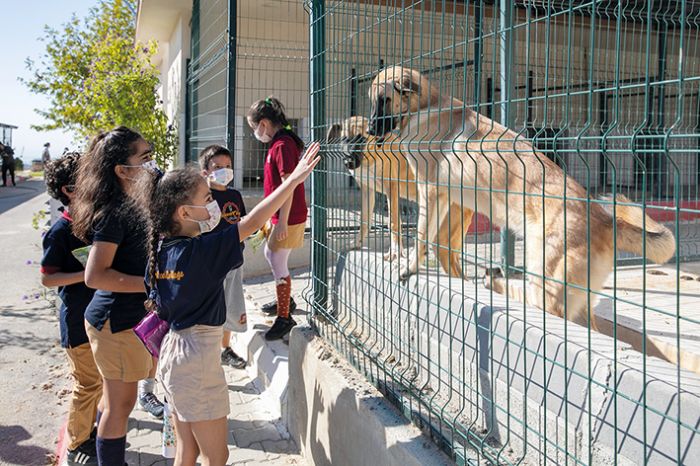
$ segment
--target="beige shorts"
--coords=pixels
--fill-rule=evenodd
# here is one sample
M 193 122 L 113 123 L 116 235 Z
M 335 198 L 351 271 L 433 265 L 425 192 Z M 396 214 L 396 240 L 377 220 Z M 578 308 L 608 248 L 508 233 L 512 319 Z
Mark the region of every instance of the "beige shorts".
M 278 241 L 274 240 L 274 226 L 270 229 L 268 229 L 268 235 L 267 239 L 268 243 L 268 248 L 273 251 L 280 249 L 297 249 L 303 247 L 303 243 L 306 224 L 304 223 L 293 225 L 288 225 L 288 233 L 287 238 L 283 241 Z
M 158 377 L 162 384 L 169 404 L 181 422 L 195 422 L 213 420 L 228 416 L 230 411 L 229 406 L 228 388 L 220 358 L 220 344 L 223 333 L 223 326 L 196 325 L 187 329 L 179 331 L 171 329 L 163 340 L 158 367 Z
M 125 382 L 135 382 L 147 378 L 153 363 L 152 357 L 132 329 L 112 333 L 108 319 L 100 332 L 85 320 L 86 330 L 96 365 L 102 377 L 107 380 L 119 380 Z

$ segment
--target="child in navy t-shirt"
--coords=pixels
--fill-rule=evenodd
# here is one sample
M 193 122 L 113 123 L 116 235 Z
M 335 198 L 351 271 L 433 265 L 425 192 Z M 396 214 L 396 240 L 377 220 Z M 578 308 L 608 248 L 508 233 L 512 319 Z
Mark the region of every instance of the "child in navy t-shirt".
M 246 215 L 246 208 L 240 192 L 228 185 L 234 177 L 232 155 L 228 149 L 219 145 L 211 145 L 202 150 L 199 156 L 199 164 L 203 175 L 208 181 L 212 196 L 217 203 L 221 211 L 221 219 L 218 225 L 214 228 L 213 232 L 217 232 L 237 223 Z M 228 273 L 224 282 L 224 289 L 227 315 L 221 345 L 221 363 L 240 369 L 245 367 L 247 361 L 232 350 L 232 332 L 245 332 L 247 328 L 247 321 L 245 301 L 242 283 L 242 273 L 240 268 L 234 268 Z M 245 244 L 241 243 L 241 249 Z
M 93 431 L 99 404 L 102 394 L 102 380 L 93 356 L 84 325 L 84 313 L 95 292 L 84 284 L 85 271 L 84 264 L 79 258 L 86 258 L 88 245 L 73 235 L 71 227 L 72 219 L 68 210 L 74 192 L 79 153 L 70 153 L 48 163 L 45 169 L 45 179 L 48 193 L 64 205 L 63 215 L 52 226 L 43 239 L 43 257 L 41 263 L 42 285 L 57 288 L 62 303 L 59 312 L 59 320 L 61 345 L 65 350 L 71 366 L 71 375 L 74 381 L 67 422 L 68 446 L 67 461 L 69 465 L 80 464 L 98 464 Z
M 230 270 L 241 266 L 243 261 L 241 242 L 262 226 L 304 180 L 318 162 L 318 144 L 313 144 L 295 170 L 276 192 L 269 196 L 241 221 L 214 233 L 206 234 L 220 224 L 221 212 L 204 178 L 193 168 L 177 168 L 161 178 L 155 178 L 153 187 L 146 187 L 151 194 L 148 207 L 151 224 L 149 244 L 149 260 L 146 281 L 150 307 L 157 309 L 160 315 L 170 323 L 171 328 L 161 344 L 158 373 L 168 400 L 173 409 L 177 440 L 177 455 L 185 463 L 194 463 L 199 453 L 210 464 L 225 464 L 228 457 L 226 418 L 229 412 L 228 388 L 220 361 L 219 347 L 226 311 L 223 282 Z M 207 442 L 199 442 L 197 438 L 206 438 Z

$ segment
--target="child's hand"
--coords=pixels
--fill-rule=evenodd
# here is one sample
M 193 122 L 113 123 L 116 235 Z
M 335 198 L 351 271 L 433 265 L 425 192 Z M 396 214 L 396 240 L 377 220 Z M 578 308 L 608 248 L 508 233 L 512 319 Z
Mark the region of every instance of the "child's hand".
M 273 232 L 274 238 L 276 242 L 281 242 L 287 239 L 288 235 L 288 229 L 287 224 L 282 222 L 278 222 L 273 228 Z
M 317 164 L 319 163 L 320 159 L 317 155 L 320 149 L 320 144 L 317 142 L 313 142 L 308 148 L 300 160 L 295 169 L 290 175 L 290 177 L 295 184 L 302 183 L 309 175 Z

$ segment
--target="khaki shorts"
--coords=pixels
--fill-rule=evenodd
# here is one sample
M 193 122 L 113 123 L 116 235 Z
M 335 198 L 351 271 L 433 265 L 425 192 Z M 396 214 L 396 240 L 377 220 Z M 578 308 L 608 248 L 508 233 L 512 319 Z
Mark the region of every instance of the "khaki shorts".
M 195 422 L 219 419 L 229 415 L 229 405 L 228 388 L 220 358 L 220 344 L 223 334 L 223 326 L 196 325 L 180 331 L 171 329 L 166 335 L 162 344 L 158 368 L 158 377 L 162 384 L 168 401 L 178 419 L 182 422 Z
M 288 225 L 288 233 L 287 238 L 283 241 L 274 241 L 274 226 L 270 229 L 268 227 L 268 235 L 267 239 L 268 243 L 268 248 L 273 251 L 280 249 L 297 249 L 303 247 L 303 243 L 306 223 L 301 223 L 294 225 Z
M 125 382 L 135 382 L 147 378 L 153 363 L 152 357 L 132 329 L 112 333 L 108 319 L 100 332 L 85 320 L 86 330 L 97 367 L 103 378 L 107 380 L 119 380 Z

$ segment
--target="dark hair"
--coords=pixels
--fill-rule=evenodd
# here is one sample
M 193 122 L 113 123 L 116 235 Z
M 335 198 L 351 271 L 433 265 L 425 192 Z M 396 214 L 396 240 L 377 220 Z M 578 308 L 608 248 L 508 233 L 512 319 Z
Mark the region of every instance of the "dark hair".
M 151 291 L 145 304 L 147 310 L 156 310 L 156 296 L 154 292 L 156 280 L 156 271 L 158 243 L 163 236 L 175 236 L 180 232 L 180 226 L 173 219 L 176 210 L 179 206 L 190 203 L 198 185 L 204 181 L 199 172 L 191 166 L 174 169 L 161 176 L 151 173 L 148 182 L 139 184 L 139 194 L 138 198 L 148 218 L 148 273 L 147 282 Z
M 218 145 L 209 145 L 200 153 L 198 158 L 199 162 L 199 165 L 202 170 L 208 170 L 209 163 L 214 156 L 224 155 L 229 157 L 233 166 L 233 158 L 231 152 L 226 147 Z
M 126 127 L 122 126 L 107 132 L 102 132 L 91 141 L 85 154 L 80 160 L 76 184 L 76 194 L 72 208 L 73 224 L 73 231 L 76 236 L 84 241 L 89 241 L 90 232 L 95 223 L 104 217 L 107 212 L 116 205 L 120 206 L 125 204 L 125 194 L 114 171 L 115 166 L 126 164 L 128 157 L 134 154 L 135 143 L 142 138 L 139 133 Z
M 292 129 L 285 114 L 285 109 L 283 105 L 277 98 L 270 96 L 268 98 L 256 101 L 250 108 L 247 114 L 247 118 L 256 125 L 263 119 L 269 119 L 273 124 L 282 126 L 282 130 L 294 140 L 300 151 L 304 149 L 304 143 Z
M 75 187 L 79 162 L 81 154 L 77 152 L 71 152 L 62 156 L 47 163 L 44 172 L 44 176 L 48 194 L 53 198 L 60 201 L 64 205 L 69 205 L 70 201 L 63 191 L 62 187 L 73 185 Z

